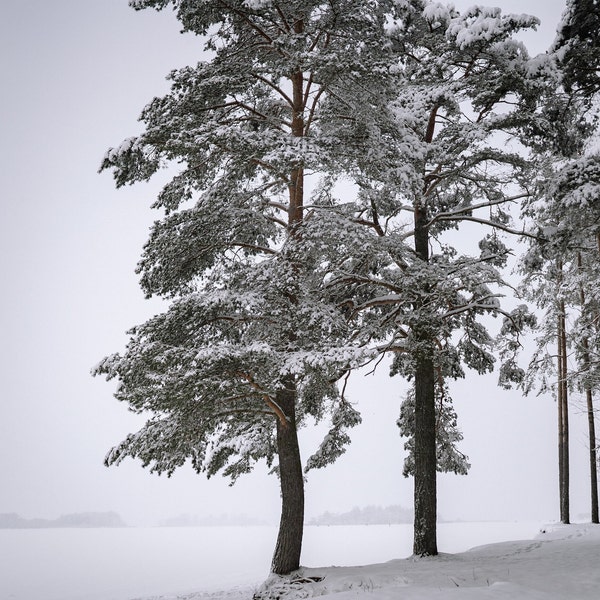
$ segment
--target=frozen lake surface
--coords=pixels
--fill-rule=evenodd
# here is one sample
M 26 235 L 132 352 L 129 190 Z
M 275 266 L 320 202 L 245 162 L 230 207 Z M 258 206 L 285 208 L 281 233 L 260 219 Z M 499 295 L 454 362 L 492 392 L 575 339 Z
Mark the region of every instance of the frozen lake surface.
M 257 586 L 267 577 L 276 535 L 276 527 L 197 527 L 187 528 L 61 529 L 0 530 L 0 600 L 129 600 L 135 598 L 226 590 L 237 587 Z M 373 525 L 369 526 L 306 526 L 302 564 L 307 567 L 368 565 L 410 556 L 412 544 L 412 525 Z M 457 553 L 476 546 L 497 542 L 532 538 L 539 532 L 540 523 L 443 523 L 438 525 L 438 544 L 440 552 Z

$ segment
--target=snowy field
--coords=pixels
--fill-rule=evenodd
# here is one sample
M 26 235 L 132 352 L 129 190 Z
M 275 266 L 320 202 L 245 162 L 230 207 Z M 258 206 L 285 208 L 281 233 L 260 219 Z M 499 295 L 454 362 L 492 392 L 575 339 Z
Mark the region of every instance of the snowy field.
M 576 526 L 543 534 L 532 542 L 542 526 L 536 523 L 450 523 L 439 525 L 439 550 L 446 554 L 436 559 L 390 561 L 411 555 L 412 527 L 408 525 L 306 527 L 302 564 L 311 569 L 306 574 L 326 577 L 322 582 L 304 586 L 300 594 L 292 585 L 290 599 L 344 591 L 336 600 L 360 597 L 367 591 L 369 599 L 506 598 L 548 598 L 557 599 L 600 598 L 600 531 L 592 527 Z M 266 578 L 277 529 L 269 527 L 199 527 L 192 528 L 67 529 L 0 530 L 0 600 L 129 600 L 134 598 L 195 599 L 209 598 L 248 599 Z M 564 583 L 559 595 L 552 595 L 553 583 L 545 596 L 540 590 L 540 584 L 552 582 L 559 572 Z M 529 540 L 485 548 L 461 554 L 472 547 L 511 540 Z M 536 581 L 534 592 L 525 591 L 528 576 Z M 574 585 L 581 595 L 564 591 Z M 350 569 L 321 569 L 331 565 Z M 593 588 L 585 595 L 587 580 Z M 358 565 L 373 565 L 365 568 L 350 568 Z
M 480 547 L 460 554 L 445 554 L 432 558 L 395 560 L 382 564 L 359 567 L 304 569 L 295 579 L 273 578 L 263 589 L 263 598 L 289 600 L 298 600 L 309 597 L 328 596 L 336 600 L 349 600 L 359 598 L 376 600 L 598 600 L 600 593 L 600 526 L 572 525 L 547 527 L 532 540 L 503 542 Z M 200 600 L 202 596 L 190 596 L 188 600 Z

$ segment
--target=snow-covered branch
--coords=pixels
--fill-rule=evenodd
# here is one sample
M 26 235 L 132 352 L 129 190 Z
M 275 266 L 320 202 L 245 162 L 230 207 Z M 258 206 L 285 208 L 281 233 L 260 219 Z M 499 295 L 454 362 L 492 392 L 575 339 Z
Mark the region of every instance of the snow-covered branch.
M 508 233 L 519 236 L 534 239 L 542 239 L 538 235 L 528 232 L 524 229 L 520 230 L 515 229 L 496 221 L 475 217 L 471 215 L 459 215 L 455 216 L 441 217 L 437 221 L 469 221 L 477 223 L 501 230 Z
M 427 224 L 428 227 L 432 225 L 437 221 L 442 220 L 450 220 L 465 214 L 480 209 L 488 208 L 516 201 L 517 200 L 530 197 L 530 193 L 522 193 L 514 196 L 492 200 L 462 207 L 458 207 L 450 211 L 437 213 Z

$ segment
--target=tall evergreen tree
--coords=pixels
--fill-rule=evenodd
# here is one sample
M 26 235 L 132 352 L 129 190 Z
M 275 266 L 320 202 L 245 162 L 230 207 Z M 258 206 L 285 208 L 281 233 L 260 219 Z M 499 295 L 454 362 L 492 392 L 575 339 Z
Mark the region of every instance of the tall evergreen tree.
M 412 380 L 413 388 L 399 418 L 402 433 L 409 433 L 407 472 L 414 473 L 415 526 L 413 551 L 418 555 L 436 555 L 436 470 L 466 471 L 467 463 L 451 444 L 458 439 L 454 415 L 446 389 L 447 378 L 463 377 L 465 365 L 481 373 L 493 369 L 492 338 L 480 317 L 484 315 L 504 315 L 506 334 L 515 334 L 528 320 L 523 308 L 510 315 L 498 303 L 503 282 L 501 271 L 509 252 L 501 238 L 502 233 L 522 234 L 511 226 L 508 206 L 526 196 L 529 164 L 519 153 L 514 139 L 535 120 L 536 101 L 545 85 L 545 60 L 530 60 L 524 47 L 512 37 L 515 32 L 538 22 L 534 17 L 502 15 L 500 10 L 475 7 L 463 13 L 437 3 L 415 1 L 403 3 L 399 20 L 388 22 L 389 43 L 394 55 L 385 73 L 388 86 L 343 81 L 349 88 L 336 94 L 348 103 L 348 117 L 343 123 L 330 121 L 338 133 L 346 131 L 347 169 L 359 191 L 353 207 L 345 207 L 353 228 L 362 227 L 360 243 L 329 262 L 328 284 L 357 324 L 358 335 L 382 351 L 394 354 L 393 372 Z M 468 222 L 487 228 L 475 252 L 451 237 L 453 230 L 463 231 Z M 509 355 L 500 373 L 504 380 L 522 375 Z M 444 425 L 449 425 L 446 439 L 436 434 Z
M 593 351 L 598 314 L 596 307 L 597 274 L 589 267 L 597 262 L 598 213 L 598 157 L 594 147 L 594 131 L 597 127 L 597 98 L 599 87 L 600 62 L 598 28 L 600 6 L 596 0 L 569 0 L 553 46 L 551 56 L 556 65 L 556 93 L 545 101 L 546 127 L 531 138 L 540 137 L 536 150 L 547 166 L 540 171 L 538 195 L 526 208 L 538 238 L 532 245 L 523 263 L 527 284 L 534 300 L 547 311 L 546 326 L 538 337 L 538 350 L 530 366 L 529 388 L 539 375 L 546 376 L 552 372 L 551 354 L 547 350 L 548 339 L 553 336 L 557 341 L 556 366 L 558 414 L 560 516 L 563 523 L 569 521 L 568 392 L 573 389 L 585 393 L 588 414 L 590 450 L 591 511 L 594 523 L 598 520 L 597 466 L 593 395 L 595 390 Z M 567 370 L 567 352 L 569 348 L 578 367 Z M 573 323 L 567 332 L 566 313 L 573 314 Z M 543 377 L 541 390 L 548 389 Z
M 335 459 L 349 440 L 345 429 L 361 421 L 358 414 L 339 392 L 334 382 L 351 367 L 361 363 L 368 351 L 349 337 L 345 312 L 323 293 L 319 258 L 339 241 L 339 232 L 330 233 L 336 216 L 326 187 L 318 187 L 308 202 L 308 176 L 338 169 L 335 159 L 340 144 L 334 133 L 322 131 L 322 103 L 329 99 L 328 110 L 337 114 L 332 92 L 341 79 L 372 71 L 383 49 L 380 43 L 391 1 L 371 4 L 347 0 L 325 3 L 307 0 L 284 2 L 249 0 L 130 0 L 135 9 L 174 7 L 184 30 L 203 37 L 209 60 L 171 73 L 171 93 L 153 100 L 141 114 L 146 131 L 107 153 L 101 168 L 112 169 L 118 186 L 148 179 L 164 165 L 180 165 L 177 172 L 153 205 L 165 214 L 154 225 L 139 265 L 142 287 L 148 296 L 158 295 L 170 300 L 168 311 L 133 329 L 126 351 L 102 360 L 95 372 L 120 381 L 116 396 L 135 411 L 153 414 L 141 431 L 131 434 L 108 454 L 106 464 L 116 464 L 128 456 L 139 458 L 154 471 L 171 473 L 189 458 L 195 470 L 210 475 L 220 471 L 234 479 L 261 459 L 274 462 L 281 481 L 282 514 L 271 570 L 281 575 L 299 567 L 303 526 L 304 488 L 297 429 L 309 418 L 331 417 L 331 430 L 307 466 L 320 467 Z
M 529 204 L 527 211 L 537 236 L 524 258 L 523 267 L 525 274 L 524 285 L 529 291 L 530 298 L 545 312 L 537 338 L 537 348 L 530 365 L 525 388 L 527 392 L 539 384 L 539 392 L 554 391 L 558 408 L 559 482 L 560 518 L 562 522 L 569 523 L 569 502 L 568 395 L 571 390 L 585 394 L 589 421 L 590 445 L 591 501 L 593 519 L 597 519 L 596 441 L 593 402 L 593 394 L 600 382 L 597 376 L 598 312 L 599 307 L 597 262 L 598 256 L 597 237 L 600 232 L 597 203 L 600 182 L 597 157 L 589 156 L 556 162 L 557 166 L 542 178 L 542 188 L 536 199 Z M 548 382 L 548 378 L 557 381 L 555 385 Z
M 568 0 L 567 7 L 554 44 L 554 49 L 558 56 L 565 89 L 574 95 L 577 102 L 586 107 L 591 107 L 595 114 L 592 118 L 597 125 L 598 95 L 600 91 L 600 3 L 596 0 Z M 593 397 L 595 387 L 590 376 L 593 364 L 590 348 L 590 324 L 597 324 L 598 314 L 597 310 L 590 316 L 585 288 L 591 281 L 580 282 L 581 320 L 585 323 L 579 345 L 582 369 L 587 375 L 583 385 L 585 391 L 588 416 L 588 428 L 590 444 L 590 468 L 591 506 L 592 522 L 599 523 L 597 470 L 598 466 L 596 449 L 595 416 Z M 596 262 L 594 255 L 585 261 L 582 258 L 582 253 L 578 250 L 578 270 L 582 276 L 590 271 L 583 267 Z M 600 251 L 600 242 L 596 248 Z

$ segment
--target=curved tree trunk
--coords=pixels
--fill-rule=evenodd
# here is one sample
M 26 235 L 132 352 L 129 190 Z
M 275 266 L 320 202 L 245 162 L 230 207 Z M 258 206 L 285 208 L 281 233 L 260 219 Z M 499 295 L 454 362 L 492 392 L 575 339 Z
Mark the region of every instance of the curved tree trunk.
M 282 509 L 279 530 L 271 568 L 272 572 L 278 574 L 287 574 L 299 568 L 303 533 L 304 511 L 304 481 L 298 441 L 295 414 L 295 404 L 296 398 L 294 381 L 291 377 L 284 391 L 278 394 L 277 402 L 286 418 L 285 424 L 278 420 L 277 425 L 277 446 L 279 461 L 279 470 L 281 489 Z

